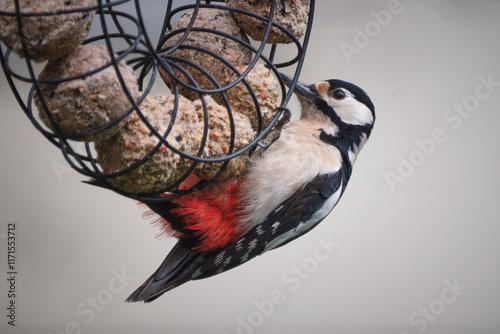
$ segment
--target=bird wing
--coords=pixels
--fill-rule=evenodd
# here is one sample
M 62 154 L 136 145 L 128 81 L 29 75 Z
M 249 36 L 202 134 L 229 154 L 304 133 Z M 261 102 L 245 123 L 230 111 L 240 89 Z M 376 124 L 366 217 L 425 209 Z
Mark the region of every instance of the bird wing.
M 191 245 L 181 240 L 176 245 L 153 275 L 127 299 L 127 303 L 140 301 L 151 302 L 164 293 L 188 281 L 205 278 L 218 274 L 238 266 L 267 251 L 284 245 L 311 230 L 325 218 L 338 202 L 345 188 L 345 184 L 341 169 L 334 173 L 318 175 L 269 214 L 264 222 L 257 225 L 236 241 L 219 250 L 207 253 L 193 251 Z
M 193 275 L 193 279 L 199 279 L 209 277 L 231 269 L 267 251 L 284 245 L 309 231 L 316 226 L 327 216 L 337 203 L 346 187 L 343 181 L 342 168 L 335 173 L 317 175 L 312 181 L 308 183 L 269 214 L 264 222 L 257 225 L 235 242 L 228 245 L 220 250 L 210 254 L 202 265 Z

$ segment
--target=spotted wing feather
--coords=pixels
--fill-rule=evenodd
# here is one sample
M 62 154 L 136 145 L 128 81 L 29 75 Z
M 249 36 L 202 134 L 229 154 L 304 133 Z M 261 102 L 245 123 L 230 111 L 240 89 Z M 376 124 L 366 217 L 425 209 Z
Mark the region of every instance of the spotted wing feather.
M 319 175 L 304 187 L 298 191 L 267 216 L 266 220 L 249 231 L 237 241 L 210 255 L 199 269 L 193 274 L 193 279 L 199 279 L 209 277 L 231 269 L 265 252 L 271 242 L 283 235 L 291 235 L 288 239 L 282 241 L 272 248 L 280 247 L 309 231 L 319 223 L 324 217 L 315 221 L 311 222 L 308 229 L 296 234 L 292 233 L 303 223 L 309 221 L 318 210 L 336 193 L 343 190 L 342 181 L 342 170 L 334 173 Z
M 210 277 L 234 268 L 263 253 L 268 250 L 270 243 L 276 243 L 272 248 L 280 247 L 284 245 L 309 231 L 322 221 L 326 214 L 318 219 L 314 215 L 336 194 L 342 193 L 345 186 L 342 181 L 342 169 L 335 173 L 319 175 L 270 213 L 264 222 L 256 226 L 236 241 L 219 250 L 207 253 L 194 251 L 192 247 L 182 241 L 178 243 L 153 275 L 126 300 L 130 302 L 142 301 L 151 302 L 166 292 L 188 281 Z M 303 223 L 309 223 L 308 228 L 295 233 Z M 333 209 L 338 200 L 339 195 L 329 209 Z M 280 236 L 289 236 L 281 241 Z

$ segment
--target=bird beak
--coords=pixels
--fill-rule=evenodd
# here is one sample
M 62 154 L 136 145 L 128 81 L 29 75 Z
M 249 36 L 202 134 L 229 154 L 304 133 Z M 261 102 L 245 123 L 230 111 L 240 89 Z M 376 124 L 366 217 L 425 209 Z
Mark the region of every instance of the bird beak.
M 313 100 L 316 95 L 316 92 L 312 89 L 310 85 L 306 85 L 298 81 L 295 86 L 294 91 L 294 93 L 298 95 L 299 98 L 304 98 L 308 100 Z M 283 80 L 283 81 L 288 88 L 292 85 L 293 78 L 285 74 L 281 73 L 280 74 L 280 75 Z

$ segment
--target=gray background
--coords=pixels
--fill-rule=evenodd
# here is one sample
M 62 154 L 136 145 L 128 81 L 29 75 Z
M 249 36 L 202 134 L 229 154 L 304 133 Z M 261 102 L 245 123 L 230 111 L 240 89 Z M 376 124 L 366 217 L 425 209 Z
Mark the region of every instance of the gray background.
M 356 27 L 377 29 L 372 11 L 387 10 L 390 1 L 318 1 L 314 28 L 301 80 L 310 82 L 336 77 L 359 84 L 370 94 L 376 106 L 378 119 L 372 137 L 359 156 L 348 190 L 334 212 L 315 230 L 288 246 L 269 253 L 221 276 L 185 284 L 151 304 L 125 304 L 124 299 L 150 275 L 174 243 L 172 239 L 155 240 L 156 230 L 140 217 L 142 212 L 131 200 L 80 183 L 85 178 L 68 168 L 59 151 L 43 138 L 22 113 L 1 74 L 0 150 L 2 154 L 0 229 L 0 333 L 277 333 L 498 333 L 500 301 L 499 270 L 499 159 L 500 85 L 480 100 L 474 97 L 482 78 L 500 83 L 500 1 L 441 1 L 402 0 L 386 26 L 372 32 L 373 38 L 348 59 L 341 50 L 341 45 L 355 45 Z M 18 300 L 17 327 L 6 326 L 6 234 L 8 221 L 17 223 Z M 161 23 L 164 1 L 149 1 L 145 9 L 149 24 Z M 472 112 L 460 116 L 449 109 L 465 104 Z M 319 239 L 335 243 L 331 254 L 321 248 Z M 402 173 L 392 186 L 387 178 Z M 127 274 L 120 282 L 115 279 L 116 272 Z M 488 92 L 484 86 L 477 91 L 483 95 Z

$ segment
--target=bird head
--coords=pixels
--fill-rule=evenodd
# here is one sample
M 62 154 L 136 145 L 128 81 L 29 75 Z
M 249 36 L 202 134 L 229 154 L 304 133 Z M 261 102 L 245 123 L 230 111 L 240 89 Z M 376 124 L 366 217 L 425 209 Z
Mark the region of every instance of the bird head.
M 318 124 L 325 133 L 337 137 L 346 139 L 356 146 L 361 146 L 367 140 L 371 133 L 375 120 L 375 109 L 371 100 L 364 90 L 354 84 L 344 81 L 336 79 L 331 79 L 308 85 L 297 81 L 293 92 L 298 96 L 301 105 L 301 118 Z M 292 83 L 292 78 L 286 75 L 282 74 L 281 75 L 285 84 L 290 87 Z

